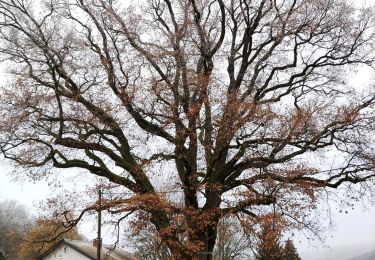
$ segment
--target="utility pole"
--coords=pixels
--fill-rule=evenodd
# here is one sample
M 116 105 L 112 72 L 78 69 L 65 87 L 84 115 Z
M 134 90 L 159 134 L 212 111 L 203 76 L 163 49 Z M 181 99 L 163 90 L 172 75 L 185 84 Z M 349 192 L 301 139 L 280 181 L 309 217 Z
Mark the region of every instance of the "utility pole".
M 101 258 L 101 249 L 102 245 L 101 232 L 101 204 L 102 196 L 101 189 L 99 189 L 99 193 L 98 208 L 98 229 L 97 236 L 98 234 L 97 240 L 98 244 L 97 245 L 97 260 L 100 260 Z

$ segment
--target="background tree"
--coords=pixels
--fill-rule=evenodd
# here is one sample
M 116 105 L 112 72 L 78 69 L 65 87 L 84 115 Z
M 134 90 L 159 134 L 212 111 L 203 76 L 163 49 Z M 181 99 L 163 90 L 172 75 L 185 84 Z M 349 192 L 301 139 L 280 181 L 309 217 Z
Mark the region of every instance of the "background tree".
M 133 234 L 129 239 L 135 249 L 134 255 L 139 259 L 152 260 L 160 260 L 171 259 L 171 255 L 169 250 L 165 242 L 161 238 L 157 231 L 149 227 L 149 228 L 141 230 L 137 234 Z
M 290 239 L 288 239 L 285 243 L 283 251 L 284 253 L 284 259 L 287 260 L 301 260 L 301 259 L 296 249 L 292 240 Z
M 0 0 L 0 52 L 10 76 L 2 91 L 1 100 L 0 147 L 5 157 L 31 172 L 36 179 L 56 169 L 76 168 L 105 179 L 114 184 L 119 195 L 111 197 L 103 207 L 119 215 L 119 220 L 129 212 L 133 212 L 139 223 L 152 223 L 176 259 L 190 259 L 199 252 L 212 252 L 215 246 L 218 222 L 225 216 L 236 215 L 249 223 L 260 223 L 262 216 L 270 212 L 278 213 L 291 223 L 312 229 L 310 215 L 324 190 L 328 193 L 347 187 L 355 200 L 356 184 L 372 182 L 374 164 L 373 159 L 374 91 L 361 86 L 350 86 L 345 77 L 360 64 L 372 66 L 374 61 L 374 14 L 371 8 L 357 9 L 344 0 L 269 0 L 245 1 L 147 0 L 129 7 L 119 1 L 91 0 L 70 0 L 44 1 L 37 6 L 30 1 Z M 333 154 L 338 159 L 328 164 L 321 159 Z M 374 185 L 361 185 L 361 195 Z M 87 209 L 96 210 L 95 206 L 89 204 Z
M 18 246 L 24 235 L 32 226 L 32 219 L 27 212 L 24 206 L 12 200 L 8 200 L 0 202 L 0 249 L 8 259 L 17 259 Z
M 233 260 L 246 259 L 250 258 L 251 249 L 251 242 L 248 237 L 244 232 L 239 222 L 232 218 L 225 218 L 227 219 L 222 219 L 218 226 L 218 230 L 217 241 L 213 253 L 213 259 L 218 260 Z M 170 252 L 166 244 L 161 238 L 157 231 L 149 227 L 141 230 L 136 234 L 130 235 L 127 241 L 130 241 L 135 249 L 135 256 L 140 259 L 151 260 L 164 260 L 172 258 Z
M 0 260 L 5 260 L 6 258 L 5 249 L 4 251 L 2 247 L 0 247 Z
M 78 240 L 82 240 L 83 236 L 79 234 L 77 228 L 72 228 L 68 230 L 61 225 L 61 220 L 57 219 L 37 219 L 35 223 L 31 229 L 27 232 L 19 245 L 18 250 L 18 257 L 25 260 L 30 259 L 35 259 L 49 249 L 56 243 L 63 238 L 68 239 Z
M 252 246 L 252 242 L 248 235 L 244 232 L 242 227 L 238 220 L 231 218 L 227 218 L 221 220 L 218 226 L 218 230 L 217 239 L 213 253 L 213 260 L 229 260 L 250 259 L 251 248 Z
M 284 251 L 283 247 L 281 244 L 281 237 L 282 239 L 281 229 L 273 222 L 268 220 L 261 225 L 261 229 L 258 235 L 258 241 L 256 245 L 256 249 L 255 260 L 285 260 Z

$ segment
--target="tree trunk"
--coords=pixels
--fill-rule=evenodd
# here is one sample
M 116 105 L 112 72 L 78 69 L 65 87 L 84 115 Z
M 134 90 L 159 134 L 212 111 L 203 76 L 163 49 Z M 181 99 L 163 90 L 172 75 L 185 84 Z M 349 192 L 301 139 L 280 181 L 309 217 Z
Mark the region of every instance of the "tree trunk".
M 204 245 L 204 246 L 201 251 L 198 255 L 197 259 L 200 260 L 212 260 L 213 258 L 213 252 L 216 241 L 217 233 L 217 223 L 216 221 L 215 225 L 208 227 L 205 231 L 201 233 L 200 240 Z
M 213 252 L 216 241 L 218 224 L 220 217 L 219 209 L 221 201 L 221 192 L 216 190 L 209 190 L 206 203 L 203 209 L 204 214 L 208 214 L 209 218 L 202 221 L 208 221 L 206 226 L 198 233 L 198 240 L 204 245 L 199 254 L 198 257 L 199 260 L 213 260 Z
M 199 230 L 191 238 L 190 243 L 194 245 L 201 244 L 202 246 L 197 253 L 190 250 L 188 245 L 183 249 L 180 247 L 176 246 L 176 240 L 171 239 L 171 236 L 168 238 L 164 236 L 165 241 L 166 241 L 169 248 L 174 259 L 183 260 L 213 260 L 213 251 L 215 246 L 217 234 L 217 229 L 219 217 L 215 217 L 215 219 L 209 222 L 211 223 L 204 228 L 200 228 L 200 223 L 190 223 L 192 230 Z

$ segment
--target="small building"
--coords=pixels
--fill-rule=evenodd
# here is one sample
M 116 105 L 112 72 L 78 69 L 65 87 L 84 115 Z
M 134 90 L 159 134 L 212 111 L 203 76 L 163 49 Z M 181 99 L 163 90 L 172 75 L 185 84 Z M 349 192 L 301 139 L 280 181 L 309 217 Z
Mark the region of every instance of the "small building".
M 38 260 L 97 260 L 97 244 L 93 243 L 75 240 L 62 239 L 46 252 L 42 255 L 38 257 Z M 103 245 L 101 249 L 101 260 L 136 260 L 136 258 L 131 254 L 119 248 L 113 248 L 107 245 Z

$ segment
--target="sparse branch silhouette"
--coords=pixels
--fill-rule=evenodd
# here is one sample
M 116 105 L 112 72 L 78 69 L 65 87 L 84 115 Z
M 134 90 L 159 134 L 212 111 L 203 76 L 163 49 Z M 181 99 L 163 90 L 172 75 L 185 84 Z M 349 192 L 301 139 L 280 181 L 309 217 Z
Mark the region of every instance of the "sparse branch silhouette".
M 373 137 L 375 91 L 359 86 L 350 86 L 346 80 L 347 73 L 361 66 L 374 66 L 374 9 L 357 9 L 343 0 L 288 0 L 284 1 L 264 0 L 251 1 L 147 0 L 125 5 L 119 1 L 89 0 L 52 0 L 37 4 L 31 1 L 1 0 L 0 5 L 0 58 L 8 67 L 9 79 L 1 91 L 0 147 L 4 156 L 22 167 L 29 168 L 36 176 L 47 169 L 81 169 L 126 189 L 128 196 L 103 202 L 103 207 L 118 213 L 135 212 L 141 223 L 151 223 L 176 259 L 191 259 L 201 252 L 212 252 L 216 241 L 218 223 L 222 217 L 236 215 L 250 226 L 271 212 L 302 228 L 309 227 L 308 213 L 315 208 L 322 190 L 348 187 L 354 194 L 357 184 L 371 190 L 374 174 Z M 339 159 L 332 169 L 315 158 L 333 153 Z M 167 196 L 169 190 L 178 191 L 176 196 Z M 200 257 L 211 259 L 209 254 Z

